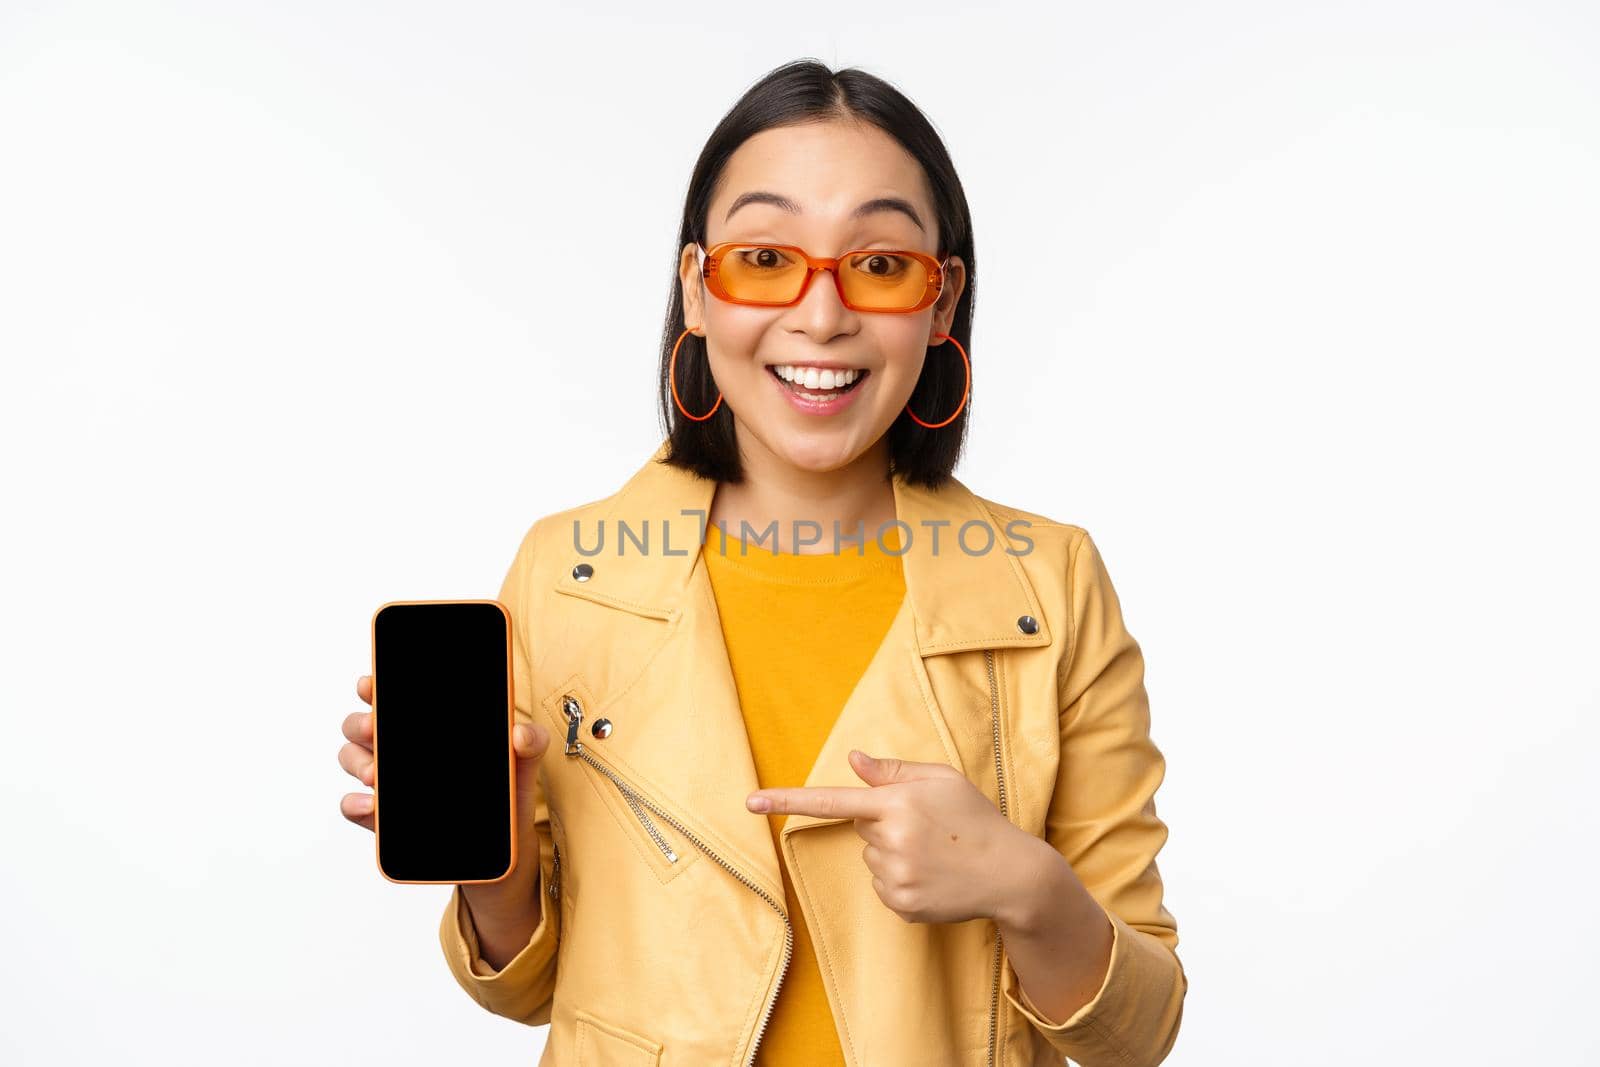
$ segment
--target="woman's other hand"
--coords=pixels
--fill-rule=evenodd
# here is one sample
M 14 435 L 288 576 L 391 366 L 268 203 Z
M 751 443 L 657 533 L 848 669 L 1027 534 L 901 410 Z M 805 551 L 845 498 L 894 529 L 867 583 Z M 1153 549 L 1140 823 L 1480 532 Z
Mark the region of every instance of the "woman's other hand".
M 550 733 L 543 725 L 516 723 L 511 734 L 517 762 L 517 864 L 506 878 L 494 883 L 460 885 L 476 926 L 482 960 L 495 970 L 504 966 L 527 942 L 543 917 L 538 891 L 540 851 L 536 826 L 536 785 L 540 762 L 549 745 Z M 357 694 L 370 708 L 349 714 L 343 722 L 344 743 L 338 754 L 340 766 L 364 786 L 374 786 L 374 721 L 372 676 L 361 675 L 356 684 Z M 367 792 L 354 792 L 343 795 L 339 808 L 346 819 L 369 830 L 374 830 L 374 795 Z
M 518 866 L 506 881 L 515 883 L 522 872 L 524 885 L 537 873 L 539 852 L 535 823 L 535 789 L 540 762 L 548 748 L 551 733 L 542 725 L 519 723 L 513 729 L 512 738 L 517 760 Z M 351 712 L 343 721 L 343 734 L 346 740 L 338 752 L 339 765 L 365 787 L 372 787 L 374 782 L 374 712 L 371 708 L 373 690 L 372 675 L 361 675 L 356 682 L 357 696 L 369 706 L 367 711 Z M 340 810 L 346 819 L 370 831 L 374 830 L 374 798 L 372 792 L 351 792 L 341 797 Z M 503 883 L 470 887 L 479 891 L 491 889 Z
M 879 758 L 853 751 L 850 761 L 865 787 L 808 787 L 759 789 L 746 800 L 752 811 L 853 819 L 856 832 L 866 843 L 861 856 L 881 901 L 908 922 L 949 923 L 980 917 L 1001 917 L 1020 895 L 1010 881 L 1034 882 L 1041 865 L 1036 860 L 1043 842 L 1012 824 L 984 794 L 958 770 L 946 764 Z M 995 872 L 1010 872 L 1015 878 L 998 879 Z

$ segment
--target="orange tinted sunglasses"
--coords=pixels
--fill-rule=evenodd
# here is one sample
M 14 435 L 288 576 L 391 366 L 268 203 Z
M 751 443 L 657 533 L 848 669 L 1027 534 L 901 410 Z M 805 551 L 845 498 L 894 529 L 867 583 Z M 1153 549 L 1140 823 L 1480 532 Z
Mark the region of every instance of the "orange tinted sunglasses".
M 855 311 L 913 313 L 933 304 L 942 290 L 948 256 L 942 261 L 917 251 L 882 249 L 849 250 L 836 257 L 815 257 L 796 246 L 725 241 L 708 250 L 697 241 L 696 247 L 702 276 L 710 293 L 725 301 L 742 305 L 775 307 L 790 306 L 802 300 L 816 274 L 824 270 L 831 274 L 842 305 Z

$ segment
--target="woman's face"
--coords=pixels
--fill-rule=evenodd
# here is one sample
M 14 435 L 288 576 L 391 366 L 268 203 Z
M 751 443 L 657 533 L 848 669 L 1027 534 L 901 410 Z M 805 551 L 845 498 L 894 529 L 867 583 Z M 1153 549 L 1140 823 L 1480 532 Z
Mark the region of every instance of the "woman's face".
M 680 268 L 687 325 L 706 338 L 712 375 L 734 417 L 741 453 L 760 451 L 800 469 L 822 473 L 849 465 L 876 446 L 908 401 L 931 345 L 940 345 L 933 358 L 961 359 L 959 352 L 934 334 L 948 332 L 964 283 L 964 264 L 954 255 L 947 261 L 944 288 L 936 304 L 912 314 L 857 312 L 844 307 L 828 274 L 816 275 L 801 301 L 789 307 L 757 307 L 727 303 L 706 290 L 692 242 L 682 250 Z M 922 167 L 896 141 L 874 126 L 832 121 L 766 130 L 746 140 L 729 159 L 708 210 L 706 248 L 725 241 L 794 245 L 817 257 L 834 257 L 849 249 L 905 249 L 938 255 L 937 222 Z M 846 367 L 859 375 L 844 402 L 818 407 L 796 394 L 788 379 L 807 368 Z M 901 201 L 914 213 L 887 207 L 853 218 L 858 205 L 883 198 Z M 752 193 L 774 194 L 791 202 L 794 208 L 747 198 Z M 938 422 L 950 412 L 917 412 L 922 419 Z

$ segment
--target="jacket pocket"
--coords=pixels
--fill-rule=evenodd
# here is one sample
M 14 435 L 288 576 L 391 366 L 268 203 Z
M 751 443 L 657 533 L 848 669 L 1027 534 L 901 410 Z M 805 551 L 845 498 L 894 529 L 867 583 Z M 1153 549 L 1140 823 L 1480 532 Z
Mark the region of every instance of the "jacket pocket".
M 575 1063 L 580 1067 L 658 1067 L 663 1046 L 639 1034 L 603 1020 L 581 1008 L 575 1010 L 576 1028 L 576 1044 Z
M 652 813 L 650 803 L 636 787 L 606 761 L 596 758 L 590 751 L 586 740 L 590 703 L 588 691 L 575 676 L 543 701 L 554 719 L 562 725 L 565 736 L 552 738 L 550 759 L 568 759 L 580 766 L 580 772 L 633 848 L 661 883 L 668 883 L 698 859 L 698 851 L 690 846 L 662 819 Z M 575 847 L 584 849 L 584 842 L 579 840 Z M 571 862 L 572 856 L 564 854 L 564 860 Z
M 685 841 L 661 819 L 653 815 L 637 790 L 614 770 L 585 755 L 585 771 L 598 795 L 621 829 L 634 843 L 637 852 L 662 884 L 669 882 L 698 859 L 698 851 L 692 847 L 685 847 Z

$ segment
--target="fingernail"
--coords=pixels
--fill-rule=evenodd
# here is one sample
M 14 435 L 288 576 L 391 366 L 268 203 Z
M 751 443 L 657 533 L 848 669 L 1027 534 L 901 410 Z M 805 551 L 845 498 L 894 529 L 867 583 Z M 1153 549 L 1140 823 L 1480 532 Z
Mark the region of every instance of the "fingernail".
M 367 814 L 372 812 L 372 798 L 369 794 L 357 798 L 354 804 L 355 814 Z
M 770 809 L 771 803 L 769 798 L 762 796 L 752 796 L 747 799 L 747 805 L 750 810 L 754 812 L 766 812 Z

